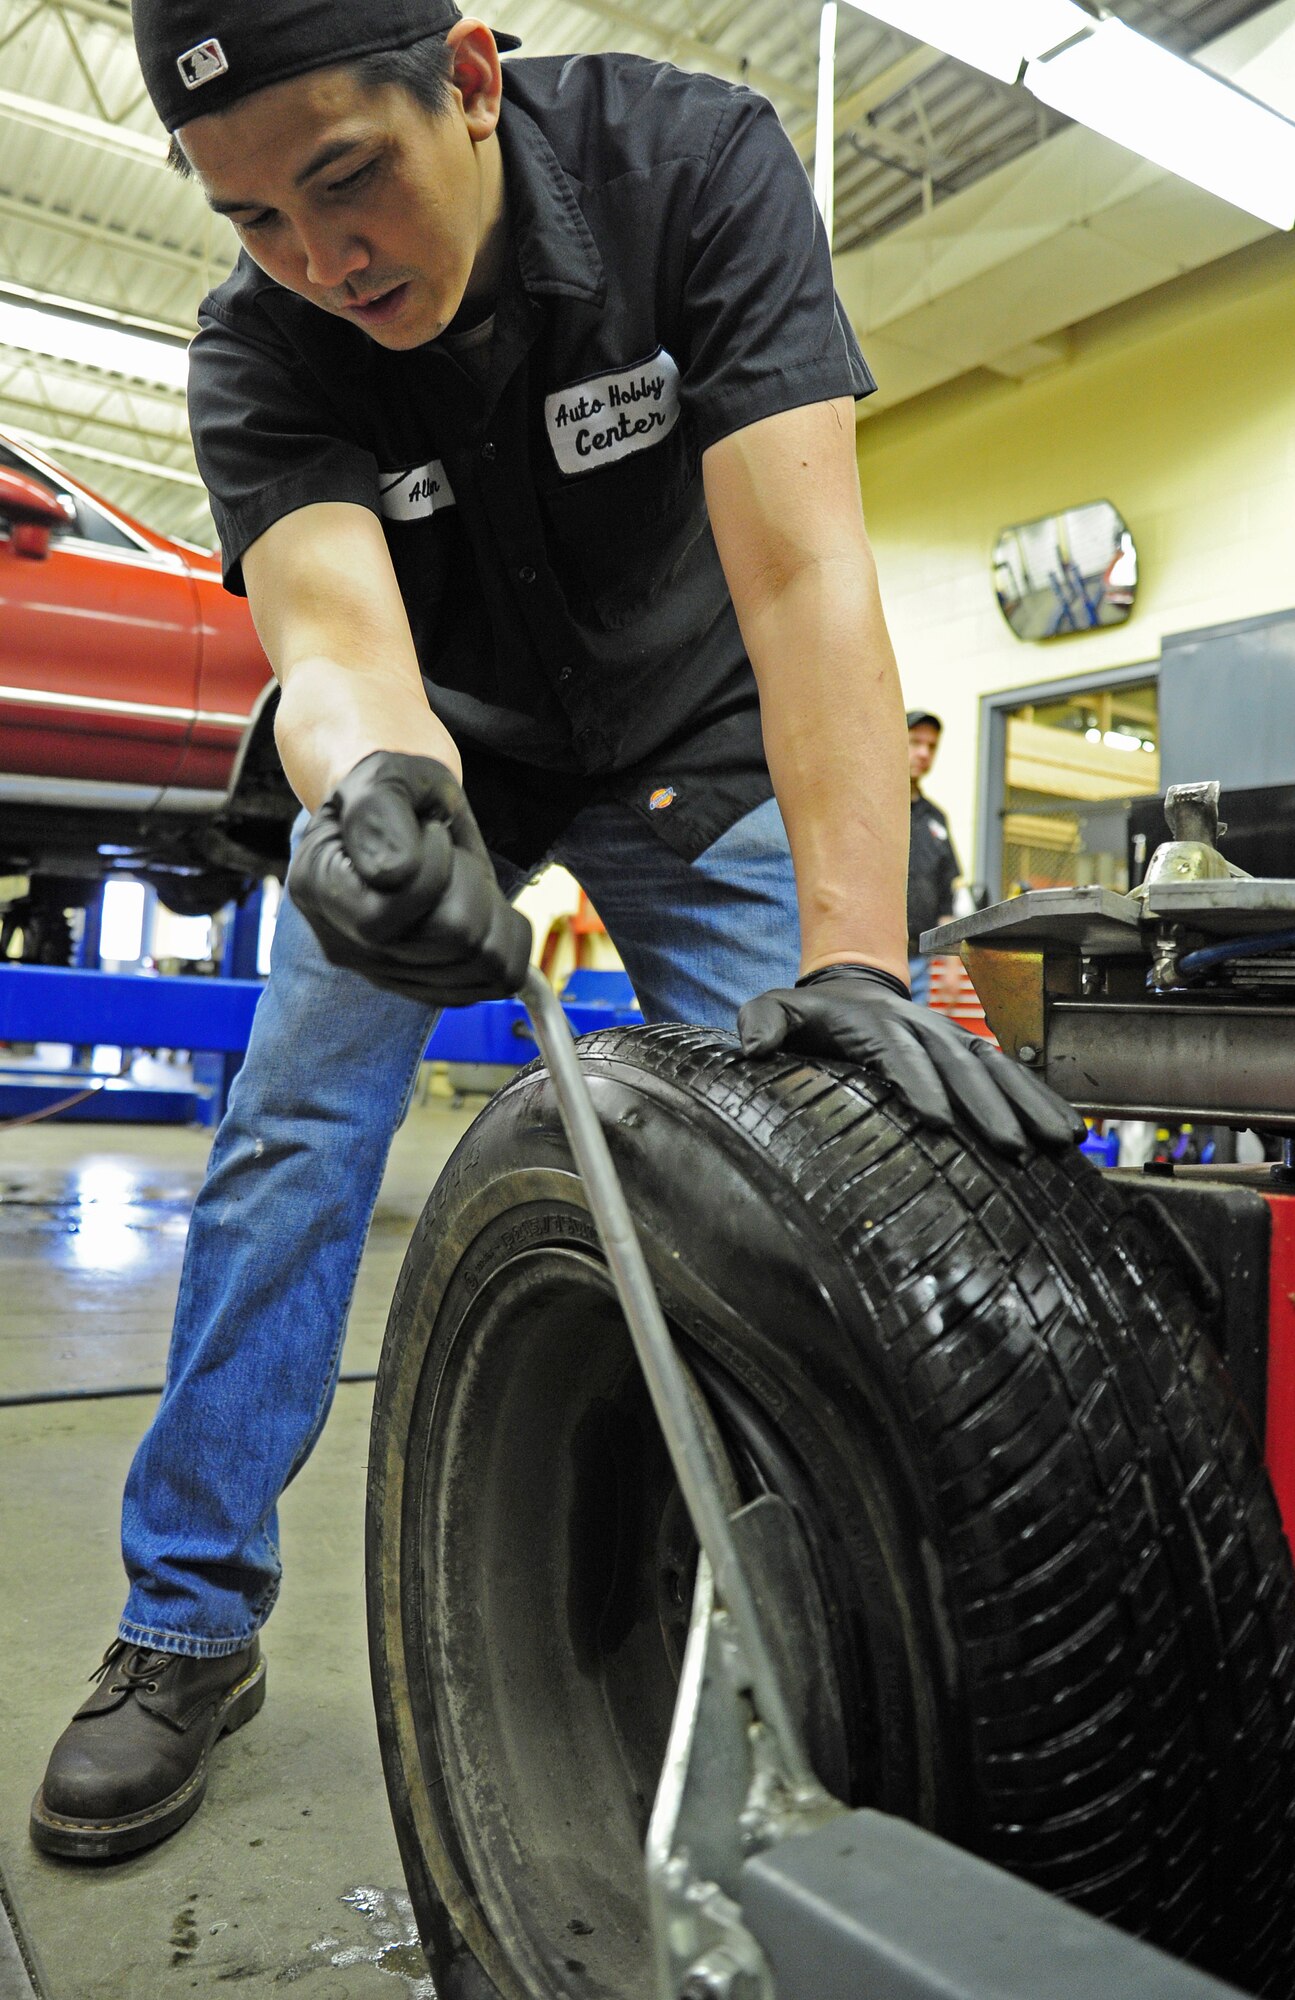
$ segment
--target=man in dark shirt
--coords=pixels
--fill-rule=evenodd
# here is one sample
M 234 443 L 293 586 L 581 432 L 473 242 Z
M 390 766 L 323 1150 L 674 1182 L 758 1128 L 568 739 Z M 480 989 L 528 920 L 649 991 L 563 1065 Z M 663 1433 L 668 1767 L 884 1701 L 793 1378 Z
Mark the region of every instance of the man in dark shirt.
M 275 729 L 284 767 L 305 809 L 251 1044 L 193 1214 L 163 1399 L 127 1480 L 122 1535 L 131 1595 L 94 1693 L 56 1745 L 30 1823 L 40 1846 L 73 1857 L 120 1856 L 172 1833 L 201 1802 L 212 1744 L 260 1707 L 265 1677 L 257 1636 L 279 1590 L 276 1501 L 319 1437 L 335 1384 L 349 1298 L 383 1164 L 438 1007 L 517 990 L 531 938 L 506 896 L 550 856 L 567 862 L 609 925 L 648 1019 L 738 1025 L 748 1055 L 784 1048 L 871 1064 L 918 1118 L 947 1131 L 955 1109 L 996 1147 L 1071 1143 L 1075 1116 L 1008 1060 L 909 1003 L 903 913 L 902 707 L 859 501 L 852 406 L 873 384 L 833 292 L 830 257 L 805 176 L 767 103 L 750 92 L 625 55 L 499 62 L 499 38 L 441 0 L 133 0 L 143 75 L 181 168 L 234 223 L 245 252 L 203 309 L 191 361 L 191 423 L 233 590 L 244 589 L 282 691 Z
M 914 1002 L 929 1003 L 931 988 L 931 962 L 920 950 L 921 934 L 952 918 L 953 887 L 961 871 L 944 811 L 924 796 L 919 786 L 933 765 L 943 727 L 940 718 L 928 710 L 916 709 L 907 712 L 911 803 L 907 898 L 910 991 Z

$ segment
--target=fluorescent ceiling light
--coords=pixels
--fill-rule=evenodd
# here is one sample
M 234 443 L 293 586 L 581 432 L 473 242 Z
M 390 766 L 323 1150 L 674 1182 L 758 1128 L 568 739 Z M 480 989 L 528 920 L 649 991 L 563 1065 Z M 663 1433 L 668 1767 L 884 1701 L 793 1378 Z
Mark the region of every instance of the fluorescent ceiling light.
M 1295 124 L 1221 78 L 1130 29 L 1112 15 L 1099 19 L 1077 0 L 851 0 L 863 12 L 1005 82 L 1022 81 L 1040 101 L 1168 171 L 1202 187 L 1280 229 L 1295 228 Z
M 1028 65 L 1024 81 L 1041 102 L 1285 231 L 1295 225 L 1295 124 L 1217 77 L 1108 17 L 1082 39 Z
M 1085 740 L 1091 744 L 1103 744 L 1107 747 L 1126 752 L 1139 751 L 1154 753 L 1157 747 L 1154 741 L 1126 731 L 1112 730 L 1105 731 L 1095 726 L 1089 726 L 1085 732 Z
M 0 300 L 0 345 L 68 361 L 100 371 L 120 375 L 175 391 L 183 391 L 187 384 L 188 356 L 185 346 L 156 339 L 105 323 L 88 321 Z
M 1017 82 L 1024 62 L 1053 49 L 1071 37 L 1093 26 L 1093 16 L 1073 0 L 852 0 L 865 13 L 1007 83 Z

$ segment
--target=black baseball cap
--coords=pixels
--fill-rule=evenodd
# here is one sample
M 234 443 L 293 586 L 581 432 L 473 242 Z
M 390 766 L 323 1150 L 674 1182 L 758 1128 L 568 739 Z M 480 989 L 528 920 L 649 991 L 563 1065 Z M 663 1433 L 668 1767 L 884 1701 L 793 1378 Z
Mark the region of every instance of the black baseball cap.
M 133 0 L 132 19 L 138 57 L 150 98 L 163 125 L 170 132 L 199 117 L 223 111 L 247 95 L 309 71 L 408 46 L 448 30 L 463 16 L 453 0 L 255 0 Z M 520 46 L 518 37 L 500 32 L 494 37 L 501 51 Z
M 906 726 L 910 731 L 924 723 L 933 726 L 937 732 L 942 732 L 943 725 L 940 717 L 928 710 L 919 708 L 907 711 Z

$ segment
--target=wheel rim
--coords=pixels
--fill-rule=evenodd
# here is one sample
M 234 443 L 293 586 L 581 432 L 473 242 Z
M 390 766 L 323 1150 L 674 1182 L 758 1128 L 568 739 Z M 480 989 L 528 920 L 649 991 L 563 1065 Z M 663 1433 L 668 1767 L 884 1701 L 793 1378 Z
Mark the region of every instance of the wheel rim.
M 478 1292 L 456 1329 L 451 1364 L 421 1387 L 413 1415 L 402 1540 L 406 1655 L 420 1741 L 432 1730 L 438 1771 L 428 1774 L 445 1841 L 523 1991 L 578 2000 L 645 1993 L 653 1979 L 642 1849 L 671 1720 L 697 1547 L 607 1273 L 596 1259 L 569 1249 L 544 1248 L 511 1262 Z

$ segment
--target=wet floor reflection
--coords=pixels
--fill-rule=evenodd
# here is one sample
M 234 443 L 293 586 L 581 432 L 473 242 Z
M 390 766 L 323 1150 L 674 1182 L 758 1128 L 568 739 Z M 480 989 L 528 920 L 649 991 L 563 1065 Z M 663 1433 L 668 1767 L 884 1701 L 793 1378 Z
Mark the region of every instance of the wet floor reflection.
M 0 1133 L 0 1407 L 8 1399 L 162 1381 L 190 1217 L 200 1190 L 211 1145 L 211 1132 L 195 1128 L 126 1128 L 116 1131 L 53 1124 Z M 470 1123 L 473 1112 L 417 1106 L 396 1141 L 378 1202 L 348 1323 L 346 1368 L 362 1371 L 375 1366 L 399 1269 L 414 1224 L 445 1160 Z
M 200 1176 L 171 1172 L 160 1178 L 155 1164 L 97 1153 L 60 1168 L 0 1175 L 0 1256 L 5 1262 L 38 1260 L 47 1266 L 112 1279 L 128 1276 L 136 1280 L 157 1269 L 172 1266 L 181 1252 Z

